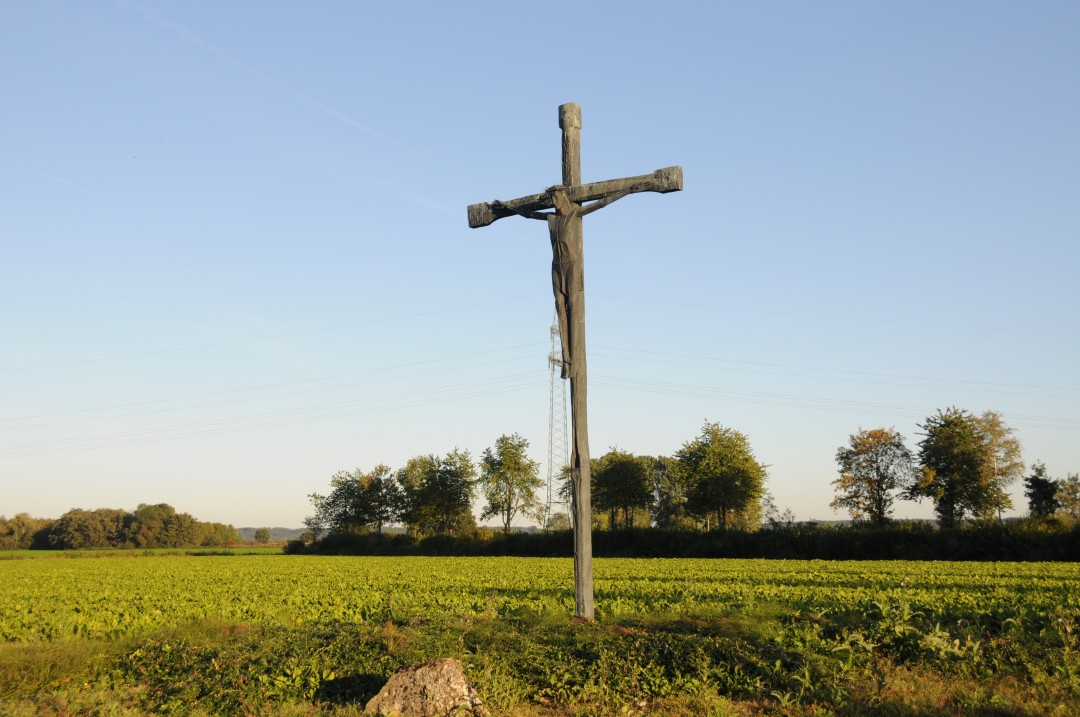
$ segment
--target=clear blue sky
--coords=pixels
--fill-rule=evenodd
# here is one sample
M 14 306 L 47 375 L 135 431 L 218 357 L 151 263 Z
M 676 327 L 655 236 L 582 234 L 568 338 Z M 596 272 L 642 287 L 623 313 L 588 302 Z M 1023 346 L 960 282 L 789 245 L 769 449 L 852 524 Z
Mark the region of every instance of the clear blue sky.
M 559 181 L 558 104 L 582 105 L 583 176 L 588 182 L 683 165 L 685 192 L 628 198 L 585 219 L 592 450 L 671 454 L 708 419 L 744 432 L 770 472 L 770 492 L 801 519 L 830 519 L 835 450 L 861 427 L 895 426 L 915 448 L 919 423 L 942 407 L 1001 411 L 1023 443 L 1025 461 L 1043 460 L 1052 476 L 1080 471 L 1080 133 L 1080 3 L 967 2 L 580 3 L 562 14 L 543 15 L 526 3 L 4 2 L 0 10 L 0 513 L 54 517 L 73 507 L 121 507 L 165 501 L 204 520 L 297 527 L 334 472 L 463 447 L 477 455 L 501 433 L 520 432 L 541 462 L 547 453 L 550 250 L 543 224 L 513 218 L 470 231 L 464 210 L 469 203 L 536 192 Z M 929 516 L 929 504 L 899 503 L 899 516 Z

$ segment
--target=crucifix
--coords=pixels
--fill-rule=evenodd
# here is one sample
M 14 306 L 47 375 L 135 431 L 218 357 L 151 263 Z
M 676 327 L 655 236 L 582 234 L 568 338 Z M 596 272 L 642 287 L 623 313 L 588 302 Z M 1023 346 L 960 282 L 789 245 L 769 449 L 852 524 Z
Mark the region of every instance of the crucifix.
M 552 281 L 561 338 L 562 359 L 561 376 L 570 380 L 572 433 L 571 474 L 574 541 L 575 617 L 591 621 L 594 617 L 592 560 L 590 459 L 587 430 L 583 268 L 583 240 L 582 217 L 632 193 L 645 192 L 665 193 L 682 190 L 682 168 L 676 166 L 658 170 L 650 174 L 585 184 L 581 181 L 580 158 L 581 110 L 576 103 L 567 103 L 559 107 L 559 125 L 562 131 L 562 182 L 540 193 L 511 200 L 480 203 L 468 206 L 468 221 L 471 228 L 487 226 L 499 219 L 515 215 L 547 222 L 552 249 Z

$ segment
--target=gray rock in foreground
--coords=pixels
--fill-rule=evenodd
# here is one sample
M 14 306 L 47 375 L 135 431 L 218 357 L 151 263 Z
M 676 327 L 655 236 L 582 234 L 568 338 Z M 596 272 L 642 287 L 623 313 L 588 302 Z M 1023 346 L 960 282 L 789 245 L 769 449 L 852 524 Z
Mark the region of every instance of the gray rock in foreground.
M 445 717 L 450 714 L 485 717 L 489 714 L 475 690 L 468 682 L 458 661 L 452 658 L 440 658 L 419 666 L 406 668 L 394 674 L 378 694 L 367 703 L 364 711 L 385 716 L 404 717 Z

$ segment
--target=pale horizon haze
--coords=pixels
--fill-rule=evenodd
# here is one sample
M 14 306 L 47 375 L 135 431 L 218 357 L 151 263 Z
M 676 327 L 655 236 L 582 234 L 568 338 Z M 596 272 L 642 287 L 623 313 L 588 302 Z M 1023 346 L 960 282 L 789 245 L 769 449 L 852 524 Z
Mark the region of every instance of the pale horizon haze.
M 861 428 L 895 427 L 916 451 L 920 424 L 939 409 L 998 410 L 1023 444 L 1025 465 L 1041 460 L 1055 479 L 1080 471 L 1080 91 L 1080 4 L 1073 2 L 582 2 L 544 14 L 523 3 L 185 1 L 0 2 L 0 514 L 57 517 L 66 511 L 165 502 L 202 520 L 245 526 L 298 526 L 338 470 L 400 467 L 412 456 L 467 448 L 476 459 L 501 434 L 520 433 L 539 462 L 547 461 L 551 295 L 549 242 L 544 224 L 514 217 L 474 231 L 466 225 L 466 205 L 538 192 L 560 181 L 559 104 L 580 104 L 583 180 L 594 181 L 683 166 L 684 192 L 632 195 L 584 219 L 591 453 L 673 454 L 710 420 L 743 432 L 769 473 L 769 493 L 800 520 L 844 520 L 831 509 L 836 450 Z M 932 504 L 897 501 L 897 517 L 931 517 Z M 1010 517 L 1028 510 L 1019 481 Z

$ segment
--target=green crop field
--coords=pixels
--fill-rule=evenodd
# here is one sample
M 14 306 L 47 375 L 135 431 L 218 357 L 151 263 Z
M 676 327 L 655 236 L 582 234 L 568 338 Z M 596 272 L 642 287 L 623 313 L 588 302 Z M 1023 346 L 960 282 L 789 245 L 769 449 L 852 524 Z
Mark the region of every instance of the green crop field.
M 0 561 L 0 714 L 139 714 L 150 712 L 229 714 L 356 714 L 385 678 L 399 667 L 439 656 L 459 657 L 495 714 L 834 714 L 1080 714 L 1080 565 L 1073 563 L 996 563 L 597 559 L 596 565 L 597 624 L 572 624 L 572 565 L 569 559 L 279 556 L 275 555 L 160 556 L 133 558 Z

